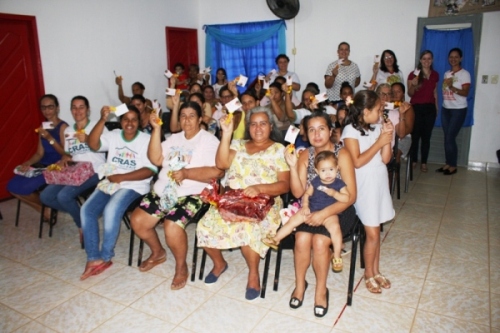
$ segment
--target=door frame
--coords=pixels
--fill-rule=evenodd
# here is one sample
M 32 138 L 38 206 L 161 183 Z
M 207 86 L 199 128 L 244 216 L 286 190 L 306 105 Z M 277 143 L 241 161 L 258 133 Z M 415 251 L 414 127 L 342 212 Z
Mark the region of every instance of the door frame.
M 172 33 L 179 32 L 186 32 L 195 33 L 196 37 L 196 64 L 199 64 L 199 62 L 198 37 L 197 39 L 198 30 L 194 28 L 184 28 L 178 27 L 166 26 L 165 28 L 166 44 L 167 64 L 167 68 L 168 68 L 172 71 L 174 70 L 173 66 L 175 65 L 170 56 L 168 39 L 169 40 L 170 38 Z M 191 64 L 189 63 L 183 65 L 188 66 Z
M 424 18 L 418 18 L 417 27 L 417 34 L 415 54 L 415 66 L 418 64 L 424 31 L 424 27 L 431 26 L 441 26 L 445 29 L 447 25 L 450 25 L 450 29 L 456 28 L 457 25 L 466 24 L 470 24 L 473 33 L 474 45 L 474 53 L 475 57 L 474 62 L 475 77 L 476 87 L 478 83 L 478 69 L 483 17 L 482 13 L 475 14 Z M 458 166 L 468 166 L 472 126 L 467 127 L 462 127 L 457 138 L 457 143 L 459 147 Z M 444 144 L 444 136 L 441 131 L 434 130 L 431 139 L 431 150 L 429 156 L 429 161 L 432 162 L 442 163 L 442 160 L 438 160 L 438 156 L 433 148 L 438 146 L 441 151 Z M 474 94 L 477 89 L 474 89 Z M 476 99 L 474 97 L 474 104 Z
M 37 29 L 36 16 L 21 15 L 0 13 L 0 20 L 18 21 L 27 25 L 30 32 L 29 39 L 30 43 L 29 44 L 31 55 L 32 53 L 33 68 L 36 73 L 34 78 L 35 82 L 35 86 L 34 88 L 38 97 L 42 97 L 45 93 L 42 67 L 39 42 Z

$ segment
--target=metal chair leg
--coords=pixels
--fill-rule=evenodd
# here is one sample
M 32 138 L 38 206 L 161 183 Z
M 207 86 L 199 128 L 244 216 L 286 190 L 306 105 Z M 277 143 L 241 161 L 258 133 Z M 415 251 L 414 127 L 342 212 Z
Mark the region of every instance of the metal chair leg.
M 199 280 L 202 280 L 204 276 L 204 270 L 207 256 L 207 252 L 204 250 L 203 250 L 201 262 L 200 267 Z
M 271 249 L 269 249 L 266 255 L 262 281 L 260 297 L 263 298 L 265 298 L 266 291 L 267 285 L 267 281 L 269 272 L 269 268 L 271 255 Z
M 141 239 L 139 244 L 138 261 L 137 265 L 140 266 L 142 262 L 142 258 L 144 245 L 144 241 Z
M 195 280 L 196 273 L 197 259 L 198 250 L 197 243 L 197 236 L 195 232 L 194 248 L 193 253 L 191 272 L 191 282 L 194 282 Z
M 130 230 L 130 237 L 129 250 L 129 254 L 128 265 L 131 266 L 132 266 L 133 256 L 134 248 L 135 234 L 133 230 Z
M 39 234 L 39 238 L 42 238 L 43 225 L 44 221 L 44 211 L 46 206 L 42 204 L 42 207 L 40 217 Z
M 17 206 L 16 219 L 15 226 L 18 227 L 20 212 L 21 201 L 22 200 L 18 199 Z
M 278 247 L 276 260 L 275 275 L 273 289 L 274 291 L 278 291 L 279 280 L 280 274 L 280 268 L 281 264 L 282 254 L 283 249 L 280 247 Z
M 409 188 L 409 184 L 411 172 L 412 167 L 411 166 L 411 160 L 409 156 L 408 155 L 406 168 L 405 183 L 405 193 L 408 193 Z
M 355 275 L 355 271 L 357 251 L 358 243 L 360 236 L 360 232 L 359 225 L 357 225 L 353 234 L 352 241 L 351 258 L 348 287 L 347 305 L 350 306 L 352 305 L 353 292 Z

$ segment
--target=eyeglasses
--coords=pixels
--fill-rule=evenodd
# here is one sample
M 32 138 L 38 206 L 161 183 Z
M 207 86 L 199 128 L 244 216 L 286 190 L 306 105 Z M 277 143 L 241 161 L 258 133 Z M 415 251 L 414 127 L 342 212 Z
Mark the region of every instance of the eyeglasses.
M 219 97 L 224 98 L 232 98 L 232 95 L 222 95 Z
M 394 95 L 391 93 L 381 93 L 381 96 L 384 97 L 391 97 Z
M 56 106 L 52 104 L 53 105 L 41 105 L 40 107 L 41 111 L 50 110 L 50 111 L 54 110 Z
M 386 60 L 394 58 L 390 55 L 386 55 L 388 56 L 384 56 L 385 61 Z

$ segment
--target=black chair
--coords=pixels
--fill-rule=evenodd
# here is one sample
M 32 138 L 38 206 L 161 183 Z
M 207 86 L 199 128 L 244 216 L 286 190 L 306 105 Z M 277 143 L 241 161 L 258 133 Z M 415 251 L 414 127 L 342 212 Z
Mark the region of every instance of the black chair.
M 121 123 L 116 121 L 108 121 L 106 122 L 105 123 L 105 127 L 110 131 L 114 130 L 115 129 L 121 129 Z
M 205 215 L 211 205 L 207 203 L 203 203 L 202 207 L 198 210 L 196 214 L 189 220 L 186 226 L 192 223 L 198 224 L 199 220 Z M 197 237 L 195 232 L 194 246 L 192 263 L 191 272 L 191 281 L 193 282 L 195 279 L 197 263 L 197 257 L 199 249 L 197 245 Z M 139 244 L 139 248 L 137 265 L 140 266 L 142 262 L 142 258 L 144 245 L 144 241 L 141 239 Z M 206 260 L 207 254 L 203 249 L 201 266 L 200 273 L 200 281 L 203 277 L 204 267 Z M 163 223 L 163 218 L 157 224 Z M 134 235 L 133 229 L 130 234 Z M 131 261 L 129 261 L 129 266 L 131 266 Z
M 50 217 L 48 222 L 49 224 L 49 237 L 52 237 L 53 228 L 54 226 L 57 222 L 57 218 L 58 210 L 49 207 L 50 211 Z M 43 226 L 45 222 L 44 216 L 44 212 L 45 208 L 48 208 L 46 205 L 42 204 L 42 210 L 40 216 L 39 237 L 39 238 L 43 238 L 42 237 Z
M 143 196 L 140 196 L 131 203 L 123 215 L 122 220 L 127 228 L 130 232 L 129 254 L 129 258 L 128 263 L 129 266 L 132 266 L 133 255 L 135 234 L 131 226 L 130 218 L 129 218 L 128 214 L 132 213 L 140 204 L 142 200 Z M 141 250 L 140 253 L 142 255 Z

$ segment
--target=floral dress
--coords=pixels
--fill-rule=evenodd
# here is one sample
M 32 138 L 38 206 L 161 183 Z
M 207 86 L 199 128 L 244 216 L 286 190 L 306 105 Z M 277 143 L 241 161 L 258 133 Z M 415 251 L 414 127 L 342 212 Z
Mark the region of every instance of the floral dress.
M 211 248 L 226 249 L 244 246 L 249 246 L 263 258 L 269 248 L 260 241 L 269 234 L 275 234 L 280 224 L 279 210 L 284 206 L 279 196 L 274 198 L 275 203 L 264 220 L 259 223 L 241 222 L 227 222 L 223 220 L 216 207 L 212 206 L 200 221 L 197 227 L 198 246 Z M 230 149 L 235 150 L 236 154 L 229 169 L 226 173 L 225 185 L 233 189 L 244 189 L 255 184 L 270 184 L 278 181 L 278 173 L 290 170 L 284 158 L 284 146 L 279 143 L 275 143 L 263 151 L 250 155 L 246 151 L 245 140 L 233 140 Z

